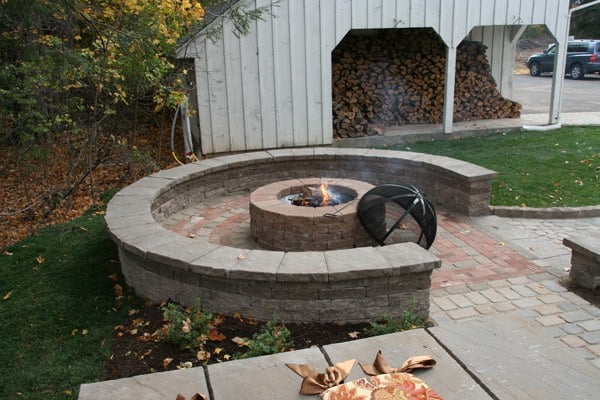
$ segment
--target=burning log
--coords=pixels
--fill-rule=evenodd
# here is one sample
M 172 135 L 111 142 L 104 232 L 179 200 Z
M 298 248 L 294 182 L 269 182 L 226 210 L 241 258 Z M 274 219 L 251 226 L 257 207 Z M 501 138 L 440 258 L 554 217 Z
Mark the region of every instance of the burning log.
M 388 126 L 421 123 L 438 123 L 442 120 L 445 74 L 446 46 L 432 30 L 412 29 L 408 30 L 384 31 L 380 36 L 349 36 L 333 51 L 333 116 L 334 134 L 336 138 L 378 135 Z M 454 106 L 454 121 L 482 119 L 515 118 L 520 116 L 520 104 L 503 98 L 497 90 L 485 53 L 486 47 L 479 42 L 463 41 L 457 49 L 457 59 Z

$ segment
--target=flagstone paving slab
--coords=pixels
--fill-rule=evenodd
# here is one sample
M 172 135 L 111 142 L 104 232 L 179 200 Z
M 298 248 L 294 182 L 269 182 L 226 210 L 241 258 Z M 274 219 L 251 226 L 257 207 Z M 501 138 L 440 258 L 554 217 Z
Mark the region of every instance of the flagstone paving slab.
M 258 399 L 299 400 L 306 400 L 307 397 L 299 394 L 302 378 L 285 365 L 287 363 L 311 365 L 317 372 L 324 372 L 328 365 L 324 356 L 318 348 L 302 350 L 242 360 L 237 360 L 208 366 L 208 375 L 212 387 L 214 399 L 254 400 Z
M 348 376 L 347 381 L 357 379 L 366 376 L 358 364 L 360 362 L 370 364 L 374 361 L 377 351 L 381 350 L 385 359 L 391 367 L 400 367 L 405 360 L 411 356 L 432 355 L 437 363 L 433 368 L 425 370 L 415 370 L 413 373 L 425 382 L 445 400 L 483 400 L 491 398 L 434 339 L 425 329 L 418 329 L 409 331 L 324 346 L 324 350 L 334 364 L 349 359 L 357 358 L 357 364 Z
M 208 391 L 203 367 L 194 368 L 135 376 L 134 377 L 81 385 L 78 400 L 126 400 L 130 399 L 159 400 L 169 399 L 170 400 L 175 400 L 178 394 L 181 394 L 187 398 L 191 398 L 195 393 L 199 392 L 204 394 L 209 392 Z
M 598 383 L 599 374 L 597 368 L 583 358 L 579 357 L 565 344 L 548 336 L 540 326 L 520 317 L 510 314 L 504 314 L 501 319 L 496 316 L 487 316 L 431 328 L 429 330 L 456 357 L 491 390 L 498 399 L 532 400 L 545 399 L 596 399 L 600 387 Z

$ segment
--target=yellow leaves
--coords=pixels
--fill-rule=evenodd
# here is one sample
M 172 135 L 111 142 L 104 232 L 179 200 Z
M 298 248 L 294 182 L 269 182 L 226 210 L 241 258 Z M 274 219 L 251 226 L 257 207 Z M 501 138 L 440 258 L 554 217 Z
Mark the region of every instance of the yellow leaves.
M 12 296 L 13 295 L 13 291 L 9 291 L 6 295 L 3 296 L 2 300 L 5 301 L 9 300 Z
M 103 9 L 102 14 L 105 17 L 110 19 L 115 17 L 116 12 L 114 11 L 116 10 L 109 6 L 108 6 Z
M 47 260 L 41 255 L 38 255 L 35 260 L 36 260 L 37 263 L 41 265 L 42 264 Z
M 169 365 L 170 365 L 173 360 L 173 358 L 166 358 L 162 360 L 162 365 L 164 369 L 167 369 Z

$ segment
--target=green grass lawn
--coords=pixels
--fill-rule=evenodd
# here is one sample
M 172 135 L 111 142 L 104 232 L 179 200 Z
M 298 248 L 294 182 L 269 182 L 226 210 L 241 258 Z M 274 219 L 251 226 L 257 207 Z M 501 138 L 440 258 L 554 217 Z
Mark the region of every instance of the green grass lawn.
M 447 156 L 474 163 L 498 172 L 498 176 L 492 183 L 491 205 L 541 207 L 600 205 L 600 127 L 568 127 L 557 130 L 545 132 L 525 132 L 498 134 L 491 136 L 429 142 L 421 142 L 390 147 L 397 150 L 406 150 Z
M 116 247 L 108 237 L 102 213 L 91 209 L 86 215 L 69 223 L 49 227 L 15 245 L 4 249 L 0 261 L 0 399 L 55 399 L 76 398 L 80 384 L 101 379 L 105 376 L 105 364 L 110 354 L 110 340 L 113 327 L 121 322 L 127 313 L 128 305 L 124 303 L 120 308 L 115 301 L 113 276 L 120 272 Z

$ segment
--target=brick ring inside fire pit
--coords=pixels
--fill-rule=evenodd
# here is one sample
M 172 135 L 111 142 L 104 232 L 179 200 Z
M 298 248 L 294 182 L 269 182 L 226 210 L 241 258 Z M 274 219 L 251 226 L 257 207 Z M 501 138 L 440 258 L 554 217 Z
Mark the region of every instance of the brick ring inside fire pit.
M 251 233 L 254 241 L 263 248 L 272 250 L 291 251 L 321 251 L 377 245 L 362 227 L 357 216 L 357 201 L 374 186 L 366 182 L 347 179 L 323 178 L 308 178 L 276 182 L 256 189 L 250 196 Z M 286 197 L 310 188 L 318 188 L 323 185 L 325 190 L 346 194 L 351 201 L 343 204 L 318 206 L 314 205 L 296 205 L 284 200 Z

